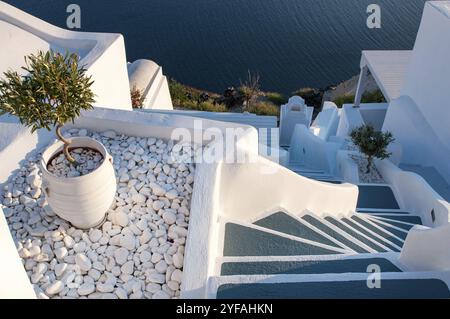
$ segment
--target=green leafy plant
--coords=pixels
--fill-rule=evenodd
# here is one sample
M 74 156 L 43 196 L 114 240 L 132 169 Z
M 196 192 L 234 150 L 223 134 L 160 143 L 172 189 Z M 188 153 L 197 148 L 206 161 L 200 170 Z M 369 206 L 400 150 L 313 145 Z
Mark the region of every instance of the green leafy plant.
M 285 96 L 280 93 L 274 92 L 266 92 L 265 95 L 268 101 L 269 101 L 274 104 L 279 106 L 288 102 L 288 100 Z
M 368 92 L 364 93 L 361 100 L 361 103 L 385 103 L 386 101 L 381 91 L 379 90 L 375 90 L 377 91 Z M 339 107 L 341 107 L 345 104 L 353 104 L 355 100 L 355 95 L 343 95 L 341 96 L 336 98 L 332 101 Z
M 391 132 L 386 132 L 376 131 L 372 125 L 363 125 L 351 131 L 350 136 L 352 141 L 367 158 L 367 162 L 366 173 L 370 173 L 370 169 L 374 158 L 384 159 L 389 158 L 392 154 L 387 151 L 387 147 L 395 140 Z
M 69 150 L 70 141 L 64 138 L 61 132 L 62 126 L 69 121 L 73 122 L 79 115 L 81 111 L 91 109 L 94 101 L 94 95 L 91 89 L 93 82 L 90 76 L 86 75 L 87 70 L 79 64 L 79 55 L 66 53 L 65 55 L 51 51 L 45 53 L 41 51 L 37 55 L 31 54 L 25 58 L 24 76 L 14 71 L 4 72 L 4 79 L 0 80 L 0 115 L 7 113 L 18 117 L 21 123 L 31 128 L 32 132 L 42 128 L 49 130 L 56 125 L 56 135 L 64 144 L 64 154 L 68 161 L 75 164 L 74 158 L 70 155 Z
M 275 116 L 279 116 L 280 111 L 280 107 L 270 102 L 266 101 L 261 101 L 253 104 L 252 104 L 250 108 L 248 108 L 248 112 L 253 113 L 259 115 Z

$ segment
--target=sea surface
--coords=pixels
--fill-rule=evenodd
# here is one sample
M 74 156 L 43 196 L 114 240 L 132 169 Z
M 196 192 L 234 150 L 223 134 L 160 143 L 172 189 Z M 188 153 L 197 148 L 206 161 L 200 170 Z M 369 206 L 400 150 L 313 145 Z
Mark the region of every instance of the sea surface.
M 358 73 L 361 50 L 412 49 L 420 22 L 425 0 L 6 0 L 6 2 L 56 25 L 66 28 L 66 7 L 73 2 L 81 6 L 81 31 L 114 32 L 124 34 L 128 60 L 133 61 L 140 58 L 152 59 L 162 66 L 165 74 L 181 82 L 210 91 L 221 92 L 229 86 L 238 86 L 241 80 L 245 79 L 248 70 L 260 74 L 263 89 L 288 94 L 301 87 L 323 87 L 343 81 Z M 366 24 L 368 5 L 373 3 L 381 6 L 381 29 L 369 29 Z

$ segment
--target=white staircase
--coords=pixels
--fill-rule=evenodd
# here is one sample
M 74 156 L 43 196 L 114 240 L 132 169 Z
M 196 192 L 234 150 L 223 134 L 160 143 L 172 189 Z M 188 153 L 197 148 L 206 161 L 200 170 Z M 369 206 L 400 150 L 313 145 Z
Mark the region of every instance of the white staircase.
M 222 255 L 217 258 L 216 276 L 210 277 L 208 285 L 208 298 L 406 298 L 450 298 L 450 292 L 446 283 L 450 281 L 448 273 L 426 272 L 408 272 L 398 261 L 399 255 L 409 230 L 416 224 L 421 224 L 421 218 L 400 209 L 392 191 L 387 185 L 373 186 L 361 185 L 357 211 L 349 216 L 318 216 L 310 212 L 298 214 L 282 211 L 266 214 L 252 222 L 235 221 L 227 219 L 220 219 L 223 237 Z M 368 279 L 375 269 L 380 271 L 381 288 L 369 288 Z M 320 174 L 317 172 L 303 171 L 303 173 Z

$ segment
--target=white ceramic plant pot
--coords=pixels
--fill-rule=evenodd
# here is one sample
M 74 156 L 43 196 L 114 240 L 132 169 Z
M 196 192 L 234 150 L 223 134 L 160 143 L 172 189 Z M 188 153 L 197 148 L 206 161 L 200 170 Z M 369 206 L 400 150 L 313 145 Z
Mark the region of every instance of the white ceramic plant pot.
M 58 177 L 54 175 L 47 170 L 48 163 L 57 155 L 62 152 L 64 144 L 59 141 L 47 148 L 43 155 L 40 163 L 43 176 L 43 189 L 49 205 L 58 216 L 68 221 L 74 226 L 83 229 L 87 229 L 101 225 L 105 219 L 106 213 L 111 206 L 115 196 L 116 190 L 116 179 L 111 157 L 104 146 L 99 142 L 93 139 L 85 137 L 70 138 L 71 143 L 70 148 L 91 148 L 101 153 L 103 157 L 101 165 L 94 171 L 86 175 L 75 177 Z

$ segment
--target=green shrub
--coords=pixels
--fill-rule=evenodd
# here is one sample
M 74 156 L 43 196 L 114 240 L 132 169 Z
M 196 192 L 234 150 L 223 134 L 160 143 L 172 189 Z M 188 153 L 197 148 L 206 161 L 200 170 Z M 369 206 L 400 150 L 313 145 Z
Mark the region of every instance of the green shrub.
M 385 103 L 386 101 L 381 91 L 379 90 L 375 90 L 377 91 L 367 92 L 362 96 L 361 103 Z M 353 104 L 355 99 L 355 95 L 343 95 L 333 100 L 333 101 L 337 106 L 342 107 L 342 105 L 347 104 Z
M 26 66 L 22 68 L 27 73 L 21 76 L 17 72 L 11 71 L 4 73 L 4 79 L 0 81 L 0 115 L 7 113 L 18 117 L 21 123 L 31 128 L 32 132 L 41 128 L 49 130 L 55 125 L 58 138 L 64 143 L 64 154 L 71 164 L 76 162 L 69 152 L 70 142 L 63 137 L 60 130 L 65 123 L 74 121 L 80 114 L 81 110 L 90 110 L 94 101 L 94 93 L 90 90 L 93 83 L 90 76 L 86 75 L 87 70 L 79 64 L 79 55 L 66 53 L 65 55 L 51 51 L 45 53 L 41 51 L 36 55 L 32 54 L 25 58 Z
M 199 103 L 195 101 L 188 101 L 183 104 L 183 108 L 185 108 L 191 110 L 201 111 L 216 112 L 227 112 L 227 108 L 224 104 L 218 103 L 214 104 L 213 102 L 209 101 L 207 101 Z
M 370 173 L 370 168 L 372 165 L 373 159 L 376 158 L 383 159 L 388 158 L 392 155 L 387 151 L 387 147 L 395 140 L 390 132 L 386 132 L 376 131 L 372 125 L 363 125 L 354 129 L 350 134 L 352 141 L 367 158 L 368 163 L 366 173 Z
M 333 100 L 333 101 L 338 107 L 342 107 L 345 104 L 353 104 L 355 99 L 355 96 L 353 95 L 342 95 L 344 96 L 339 96 L 339 97 Z
M 265 95 L 268 101 L 269 101 L 274 104 L 279 106 L 287 103 L 288 101 L 288 99 L 280 93 L 274 92 L 266 92 Z
M 253 104 L 251 106 L 248 110 L 248 112 L 260 115 L 279 116 L 280 109 L 279 106 L 273 104 L 273 103 L 269 102 L 265 102 L 261 101 Z
M 173 103 L 174 105 L 179 106 L 184 106 L 184 104 L 190 101 L 194 101 L 198 100 L 200 95 L 197 91 L 193 90 L 182 84 L 173 79 L 170 79 L 169 84 L 169 89 Z
M 200 103 L 200 109 L 201 111 L 216 112 L 227 112 L 227 107 L 223 104 L 218 103 L 214 104 L 214 103 L 210 101 L 207 101 Z

